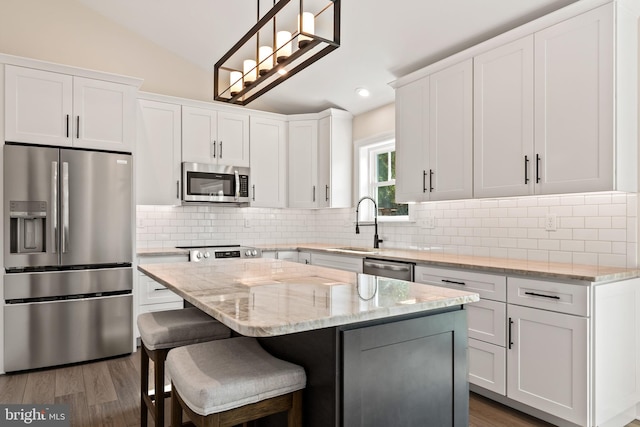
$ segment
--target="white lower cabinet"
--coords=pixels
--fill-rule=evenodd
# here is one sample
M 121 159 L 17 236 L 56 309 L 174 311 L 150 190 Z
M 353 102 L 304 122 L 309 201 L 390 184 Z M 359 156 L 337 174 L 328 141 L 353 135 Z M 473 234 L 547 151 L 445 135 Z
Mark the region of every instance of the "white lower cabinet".
M 183 307 L 183 299 L 161 284 L 142 273 L 138 272 L 137 277 L 136 290 L 138 303 L 136 316 L 143 313 L 161 311 L 175 309 L 179 309 Z M 164 255 L 160 256 L 139 256 L 137 265 L 160 263 L 165 263 L 184 262 L 188 261 L 188 255 Z M 137 323 L 134 319 L 134 326 L 135 338 L 139 337 L 139 332 L 137 328 Z
M 507 396 L 512 399 L 582 426 L 587 425 L 588 413 L 588 386 L 590 376 L 588 366 L 588 318 L 509 304 L 508 308 L 509 336 L 507 355 Z
M 488 343 L 480 340 L 469 338 L 468 347 L 469 382 L 501 395 L 506 395 L 506 351 L 505 347 Z
M 600 284 L 584 281 L 558 281 L 496 275 L 469 271 L 417 265 L 415 271 L 416 282 L 477 292 L 482 300 L 465 306 L 468 316 L 468 360 L 470 389 L 559 426 L 579 426 L 620 427 L 632 421 L 636 415 L 636 407 L 640 402 L 640 315 L 640 278 Z

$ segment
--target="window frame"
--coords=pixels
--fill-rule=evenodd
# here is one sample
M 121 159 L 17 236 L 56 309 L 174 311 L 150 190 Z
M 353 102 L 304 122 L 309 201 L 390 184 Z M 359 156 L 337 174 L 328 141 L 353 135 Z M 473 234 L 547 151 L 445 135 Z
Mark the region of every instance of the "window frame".
M 391 151 L 395 151 L 395 132 L 388 132 L 377 136 L 360 140 L 354 143 L 354 185 L 355 189 L 354 194 L 358 195 L 358 201 L 361 197 L 368 196 L 377 199 L 377 188 L 382 182 L 376 184 L 377 158 L 377 154 Z M 408 204 L 408 215 L 389 216 L 379 215 L 378 222 L 407 222 L 412 221 L 412 204 Z M 365 202 L 361 205 L 360 214 L 360 220 L 365 222 L 374 220 L 373 211 L 373 205 L 369 203 L 368 207 L 363 206 Z M 390 181 L 385 181 L 389 186 Z M 393 179 L 393 185 L 395 185 L 395 179 Z

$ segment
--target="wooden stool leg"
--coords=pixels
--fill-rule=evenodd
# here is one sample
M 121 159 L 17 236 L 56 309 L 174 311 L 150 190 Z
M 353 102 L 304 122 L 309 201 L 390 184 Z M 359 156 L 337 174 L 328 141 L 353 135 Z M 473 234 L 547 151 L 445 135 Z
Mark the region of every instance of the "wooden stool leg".
M 172 383 L 171 404 L 171 427 L 178 427 L 182 425 L 182 408 L 180 404 L 179 398 L 175 389 L 174 385 Z
M 292 407 L 287 411 L 288 417 L 288 427 L 302 427 L 302 390 L 298 390 L 292 394 Z
M 154 360 L 154 370 L 155 408 L 155 427 L 164 427 L 164 421 L 165 395 L 164 391 L 165 363 L 168 352 L 168 350 L 161 349 L 163 350 L 156 350 Z
M 140 348 L 141 366 L 141 378 L 140 383 L 141 391 L 140 406 L 140 410 L 141 426 L 146 427 L 148 422 L 148 410 L 145 399 L 145 396 L 148 396 L 149 382 L 149 356 L 143 344 Z

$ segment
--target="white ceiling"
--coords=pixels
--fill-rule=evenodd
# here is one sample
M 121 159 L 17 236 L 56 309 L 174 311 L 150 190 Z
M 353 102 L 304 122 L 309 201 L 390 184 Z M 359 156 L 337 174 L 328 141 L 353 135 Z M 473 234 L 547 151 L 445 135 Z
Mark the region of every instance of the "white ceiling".
M 279 112 L 284 114 L 314 112 L 330 107 L 345 109 L 356 115 L 394 101 L 394 91 L 387 83 L 458 51 L 576 1 L 568 0 L 342 0 L 341 47 L 249 104 L 249 108 Z M 257 0 L 76 0 L 88 7 L 210 72 L 213 79 L 213 64 L 235 44 L 256 22 Z M 354 92 L 357 87 L 366 87 L 372 94 L 369 98 L 361 98 Z M 263 0 L 263 4 L 273 1 Z

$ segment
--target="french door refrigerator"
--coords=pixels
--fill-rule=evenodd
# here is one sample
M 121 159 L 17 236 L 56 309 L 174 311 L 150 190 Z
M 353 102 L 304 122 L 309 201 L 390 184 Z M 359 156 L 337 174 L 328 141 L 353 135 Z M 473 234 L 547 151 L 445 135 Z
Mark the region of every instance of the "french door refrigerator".
M 132 160 L 129 154 L 13 144 L 7 143 L 4 147 L 4 319 L 4 370 L 9 372 L 72 363 L 130 353 L 133 347 L 132 327 L 133 315 L 132 286 Z

